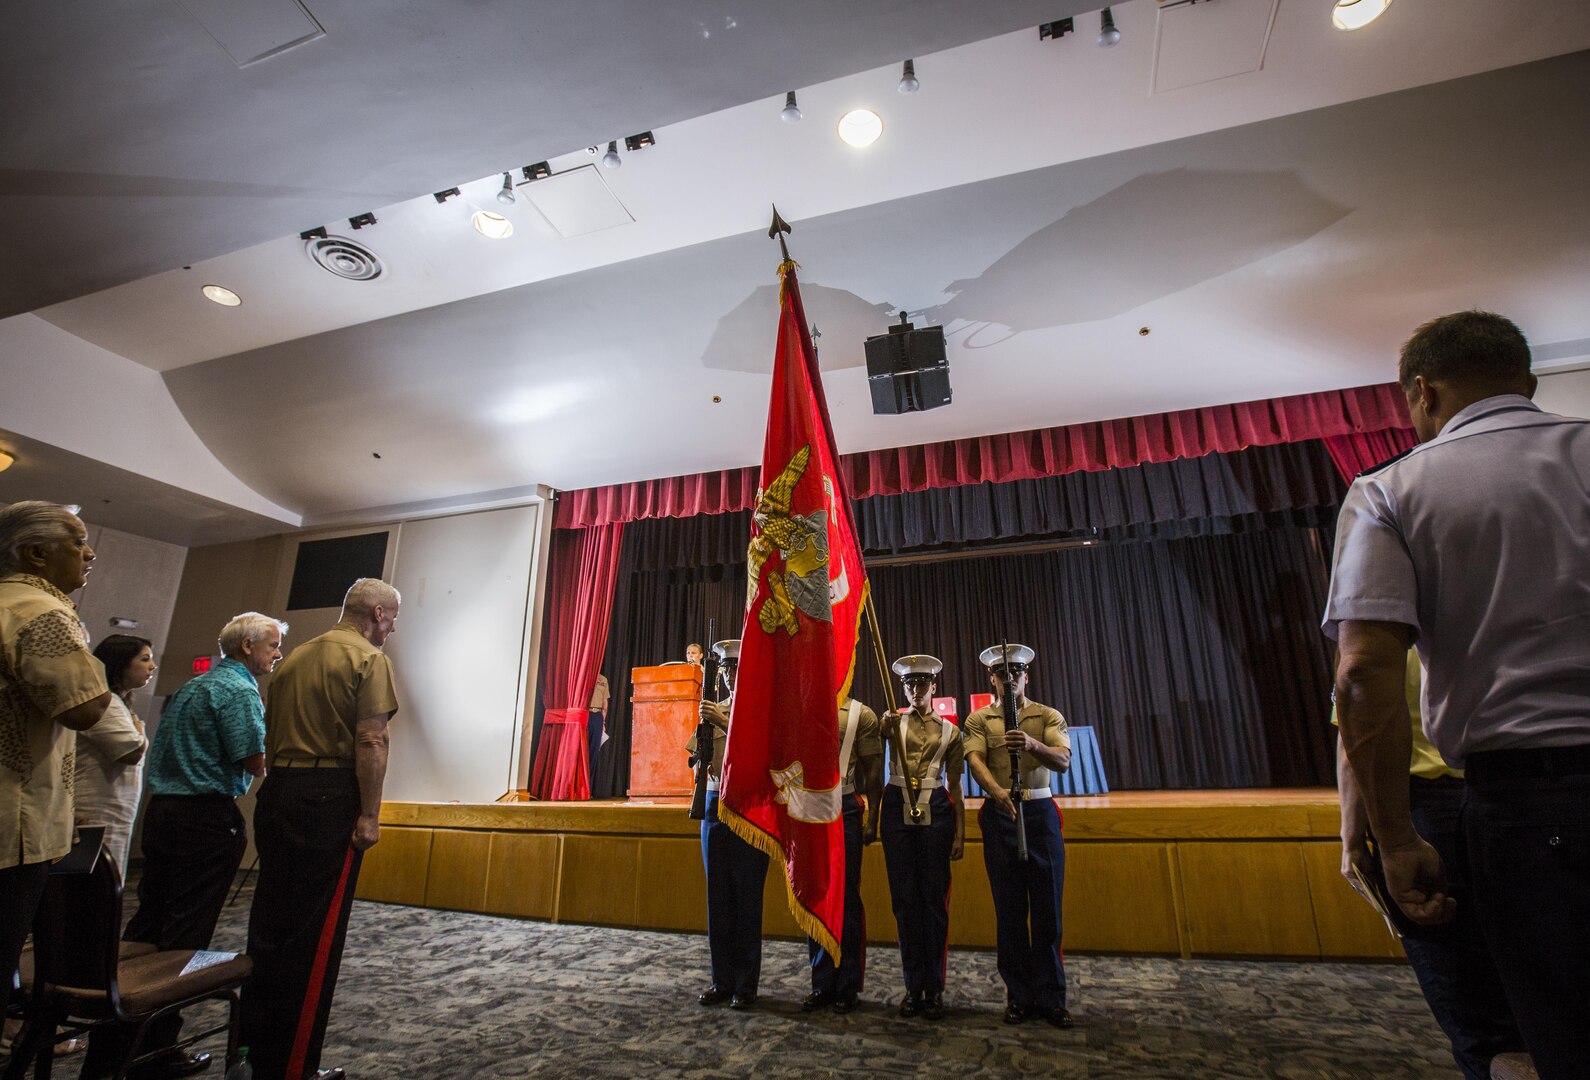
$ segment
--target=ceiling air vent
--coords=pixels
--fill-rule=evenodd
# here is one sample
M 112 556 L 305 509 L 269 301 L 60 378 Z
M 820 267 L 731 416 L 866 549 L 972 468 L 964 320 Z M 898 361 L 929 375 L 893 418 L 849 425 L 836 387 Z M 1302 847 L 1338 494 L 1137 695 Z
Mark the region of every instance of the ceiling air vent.
M 354 281 L 369 281 L 378 278 L 382 273 L 384 268 L 378 256 L 370 250 L 357 242 L 341 236 L 310 237 L 306 242 L 306 251 L 310 258 L 325 270 L 341 278 Z

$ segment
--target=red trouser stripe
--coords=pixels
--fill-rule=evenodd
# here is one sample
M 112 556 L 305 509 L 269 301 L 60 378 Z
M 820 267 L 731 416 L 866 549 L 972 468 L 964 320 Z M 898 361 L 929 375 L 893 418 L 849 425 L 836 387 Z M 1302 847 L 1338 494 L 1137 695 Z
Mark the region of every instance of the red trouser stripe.
M 309 1042 L 316 1020 L 331 949 L 335 939 L 345 892 L 354 856 L 351 844 L 346 855 L 343 869 L 330 903 L 322 929 L 294 1037 L 293 1046 L 284 1075 L 290 1080 L 297 1080 L 303 1075 Z

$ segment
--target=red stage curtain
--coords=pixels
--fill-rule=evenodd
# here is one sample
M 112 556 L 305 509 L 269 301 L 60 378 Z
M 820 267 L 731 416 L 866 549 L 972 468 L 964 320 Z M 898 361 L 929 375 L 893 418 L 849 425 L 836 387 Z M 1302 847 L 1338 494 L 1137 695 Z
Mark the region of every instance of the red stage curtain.
M 587 732 L 588 708 L 605 649 L 614 595 L 623 524 L 615 522 L 574 532 L 555 534 L 549 595 L 553 598 L 542 698 L 545 709 L 529 790 L 537 798 L 555 800 L 590 799 Z
M 1004 482 L 1139 465 L 1276 444 L 1405 428 L 1408 423 L 1405 398 L 1395 383 L 1326 392 L 846 455 L 840 460 L 852 499 L 990 482 Z M 753 505 L 758 469 L 747 468 L 562 492 L 553 521 L 557 529 L 574 529 L 645 518 L 684 517 L 749 509 Z
M 1410 427 L 1394 427 L 1378 431 L 1363 431 L 1327 437 L 1323 440 L 1334 464 L 1344 479 L 1350 484 L 1361 473 L 1405 452 L 1414 447 L 1418 442 L 1416 433 Z

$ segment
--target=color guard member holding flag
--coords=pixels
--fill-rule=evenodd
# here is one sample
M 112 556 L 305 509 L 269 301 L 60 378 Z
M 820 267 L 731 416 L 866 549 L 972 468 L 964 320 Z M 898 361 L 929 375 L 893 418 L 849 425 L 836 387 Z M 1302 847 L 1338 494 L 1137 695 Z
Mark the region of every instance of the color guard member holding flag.
M 949 915 L 950 863 L 963 857 L 964 821 L 962 790 L 963 749 L 960 729 L 934 711 L 931 701 L 943 663 L 932 656 L 914 655 L 895 660 L 891 670 L 901 678 L 909 710 L 886 713 L 882 726 L 892 748 L 896 730 L 902 736 L 906 762 L 891 754 L 891 779 L 882 799 L 881 830 L 894 914 L 897 922 L 906 990 L 898 1011 L 903 1018 L 921 1014 L 933 1021 L 942 1017 Z M 907 777 L 915 778 L 920 815 L 912 818 Z
M 712 982 L 697 1000 L 705 1007 L 728 1001 L 732 1009 L 743 1010 L 754 1006 L 758 993 L 762 938 L 763 889 L 768 865 L 768 855 L 740 838 L 719 819 L 720 781 L 741 642 L 731 638 L 712 645 L 725 695 L 718 703 L 704 699 L 699 708 L 701 717 L 713 725 L 715 737 L 708 774 L 706 815 L 700 831 L 707 887 L 709 944 Z M 686 747 L 693 756 L 697 749 L 694 735 Z
M 783 863 L 791 913 L 800 928 L 840 963 L 847 876 L 836 707 L 848 697 L 862 609 L 867 593 L 866 579 L 793 264 L 787 257 L 779 268 L 781 311 L 761 475 L 748 550 L 748 595 L 738 674 L 723 766 L 718 815 L 740 838 Z M 775 214 L 774 234 L 789 229 Z
M 803 1011 L 811 1012 L 830 1005 L 836 1013 L 848 1013 L 856 1009 L 865 971 L 866 926 L 860 887 L 862 848 L 877 839 L 879 810 L 883 783 L 881 724 L 873 710 L 851 697 L 839 705 L 840 765 L 845 851 L 845 894 L 841 946 L 842 960 L 836 965 L 833 956 L 814 939 L 808 939 L 813 992 L 802 1003 Z M 865 797 L 865 812 L 859 794 Z
M 969 715 L 964 722 L 965 749 L 970 772 L 986 793 L 978 819 L 984 842 L 984 857 L 997 919 L 998 969 L 1008 990 L 1004 1022 L 1017 1025 L 1032 1016 L 1064 1029 L 1074 1024 L 1066 1006 L 1061 917 L 1065 856 L 1059 809 L 1051 794 L 1050 770 L 1065 772 L 1070 766 L 1070 741 L 1064 717 L 1055 709 L 1026 699 L 1027 671 L 1036 653 L 1024 644 L 985 648 L 978 659 L 988 668 L 995 701 Z M 1015 803 L 1011 797 L 1013 753 L 1020 753 L 1022 812 L 1027 842 L 1027 859 L 1018 857 Z M 1019 729 L 1006 729 L 1002 707 L 1006 686 L 1015 697 Z

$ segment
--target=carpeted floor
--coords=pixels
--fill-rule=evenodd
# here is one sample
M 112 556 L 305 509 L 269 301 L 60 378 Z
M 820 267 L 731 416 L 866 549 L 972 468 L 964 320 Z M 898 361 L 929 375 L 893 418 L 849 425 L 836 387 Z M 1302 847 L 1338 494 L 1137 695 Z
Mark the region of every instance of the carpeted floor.
M 991 952 L 955 951 L 949 958 L 948 1016 L 938 1025 L 894 1015 L 900 988 L 896 953 L 871 948 L 865 1006 L 851 1016 L 801 1014 L 798 1003 L 808 990 L 804 944 L 777 941 L 765 944 L 761 1003 L 750 1013 L 700 1009 L 693 1001 L 706 982 L 707 955 L 704 937 L 541 923 L 360 902 L 356 904 L 323 1064 L 344 1066 L 355 1080 L 536 1077 L 570 1078 L 899 1076 L 1110 1078 L 1451 1078 L 1457 1073 L 1408 969 L 1398 965 L 1302 964 L 1082 957 L 1069 959 L 1070 1006 L 1079 1026 L 1064 1033 L 1040 1024 L 1009 1028 L 1000 1022 L 1003 994 Z M 223 917 L 215 948 L 243 947 L 249 889 Z

